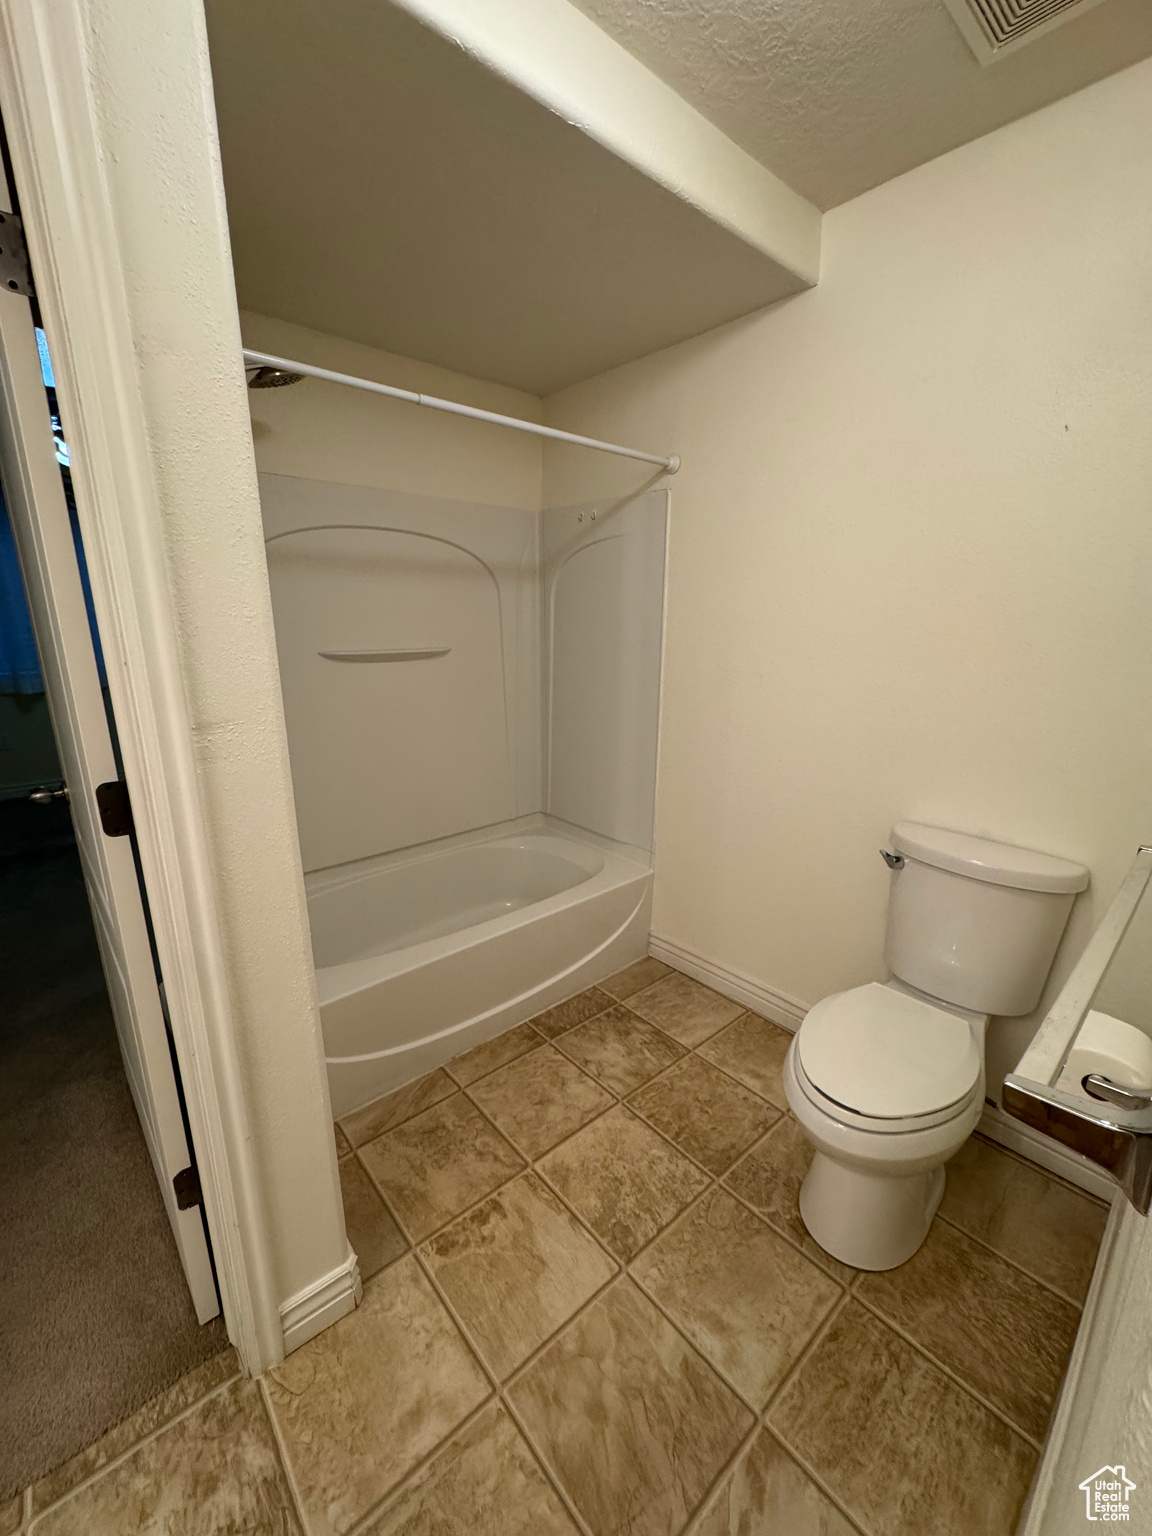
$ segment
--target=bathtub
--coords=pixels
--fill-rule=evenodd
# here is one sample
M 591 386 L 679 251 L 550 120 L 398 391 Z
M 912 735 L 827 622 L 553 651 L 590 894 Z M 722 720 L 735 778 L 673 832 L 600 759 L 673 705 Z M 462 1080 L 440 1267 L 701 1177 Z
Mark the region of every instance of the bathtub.
M 646 954 L 650 922 L 652 870 L 650 856 L 542 815 L 306 876 L 306 886 L 333 1114 L 338 1117 L 414 1079 Z

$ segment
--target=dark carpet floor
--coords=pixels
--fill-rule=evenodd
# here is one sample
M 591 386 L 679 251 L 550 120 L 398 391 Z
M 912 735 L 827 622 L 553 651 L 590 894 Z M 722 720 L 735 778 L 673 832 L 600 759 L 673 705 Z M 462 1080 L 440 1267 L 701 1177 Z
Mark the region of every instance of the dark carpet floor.
M 222 1320 L 199 1327 L 124 1074 L 75 848 L 26 848 L 0 858 L 0 1501 L 62 1463 L 227 1343 Z

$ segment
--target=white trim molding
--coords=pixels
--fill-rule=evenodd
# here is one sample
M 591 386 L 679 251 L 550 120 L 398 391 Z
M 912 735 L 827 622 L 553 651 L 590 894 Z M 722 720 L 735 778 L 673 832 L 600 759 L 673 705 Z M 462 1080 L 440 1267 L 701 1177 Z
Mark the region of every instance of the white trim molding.
M 290 1353 L 355 1309 L 359 1304 L 363 1292 L 357 1256 L 350 1246 L 344 1263 L 283 1302 L 279 1308 L 285 1355 Z
M 696 979 L 754 1012 L 793 1032 L 797 1030 L 810 1006 L 747 975 L 720 964 L 673 940 L 652 933 L 649 940 L 649 952 L 652 956 Z

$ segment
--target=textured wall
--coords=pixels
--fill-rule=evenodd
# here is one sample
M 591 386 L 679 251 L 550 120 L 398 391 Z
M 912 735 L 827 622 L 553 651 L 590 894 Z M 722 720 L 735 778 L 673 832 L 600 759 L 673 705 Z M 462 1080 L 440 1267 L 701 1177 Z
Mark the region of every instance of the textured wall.
M 887 874 L 876 851 L 900 816 L 966 829 L 1082 860 L 1093 870 L 1093 890 L 1080 900 L 1055 972 L 1061 979 L 1141 842 L 1152 836 L 1152 621 L 1147 596 L 1152 579 L 1152 292 L 1147 277 L 1152 238 L 1152 64 L 1144 64 L 903 177 L 826 216 L 823 278 L 817 290 L 551 398 L 548 419 L 566 428 L 683 455 L 672 498 L 654 929 L 803 1003 L 881 975 Z M 546 452 L 545 499 L 557 503 L 617 492 L 637 479 L 621 462 L 551 446 Z M 1032 1027 L 1026 1022 L 992 1028 L 991 1075 L 1014 1063 Z

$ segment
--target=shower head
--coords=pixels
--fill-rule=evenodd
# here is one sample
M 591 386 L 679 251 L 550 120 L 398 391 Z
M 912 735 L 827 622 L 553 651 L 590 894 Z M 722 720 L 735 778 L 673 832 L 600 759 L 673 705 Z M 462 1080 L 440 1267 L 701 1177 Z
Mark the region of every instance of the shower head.
M 248 387 L 252 389 L 276 388 L 291 385 L 301 381 L 304 375 L 273 367 L 261 366 L 247 380 Z

